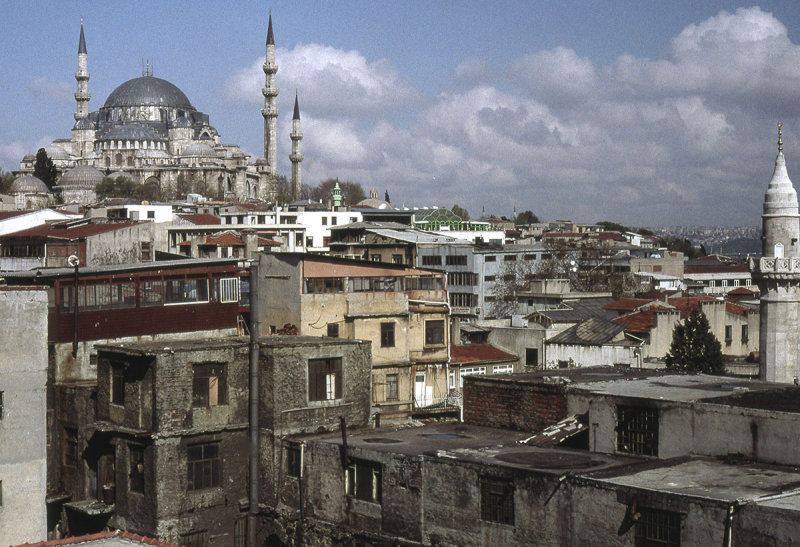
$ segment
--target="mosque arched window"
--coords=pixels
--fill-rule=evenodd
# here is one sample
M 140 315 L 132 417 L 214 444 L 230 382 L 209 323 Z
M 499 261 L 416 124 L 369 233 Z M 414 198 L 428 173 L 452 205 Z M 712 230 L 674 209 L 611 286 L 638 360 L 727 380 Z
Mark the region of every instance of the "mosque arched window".
M 122 165 L 123 161 L 123 159 L 122 154 L 118 152 L 115 156 L 115 165 Z

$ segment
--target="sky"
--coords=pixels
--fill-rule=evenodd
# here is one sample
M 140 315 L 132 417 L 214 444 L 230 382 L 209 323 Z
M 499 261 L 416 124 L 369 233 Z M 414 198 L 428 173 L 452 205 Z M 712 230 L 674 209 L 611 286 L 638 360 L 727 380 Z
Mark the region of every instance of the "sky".
M 88 54 L 90 110 L 97 110 L 116 86 L 141 75 L 144 61 L 151 61 L 155 75 L 178 86 L 198 110 L 205 112 L 225 143 L 237 144 L 254 159 L 263 154 L 263 64 L 268 13 L 272 13 L 278 69 L 278 172 L 289 176 L 291 115 L 295 91 L 299 94 L 303 140 L 303 184 L 313 186 L 330 177 L 357 182 L 399 207 L 460 205 L 478 218 L 482 213 L 507 216 L 530 209 L 543 220 L 614 221 L 633 226 L 760 224 L 761 206 L 777 152 L 777 122 L 783 122 L 783 141 L 789 175 L 800 182 L 800 4 L 790 0 L 740 4 L 725 1 L 416 1 L 215 2 L 23 1 L 0 0 L 0 75 L 0 169 L 18 170 L 21 157 L 58 138 L 68 138 L 74 122 L 78 36 L 83 17 Z

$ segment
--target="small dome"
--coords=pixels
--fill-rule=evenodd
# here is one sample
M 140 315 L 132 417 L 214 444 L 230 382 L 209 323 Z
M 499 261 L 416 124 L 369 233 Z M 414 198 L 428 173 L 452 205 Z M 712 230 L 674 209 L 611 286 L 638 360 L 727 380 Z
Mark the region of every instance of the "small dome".
M 74 125 L 73 129 L 80 130 L 96 130 L 97 127 L 95 122 L 88 118 L 82 118 L 78 120 Z
M 391 204 L 383 200 L 376 198 L 367 198 L 356 204 L 356 207 L 360 207 L 385 210 L 383 209 L 394 209 Z
M 216 154 L 212 148 L 207 144 L 200 142 L 195 141 L 184 150 L 181 155 L 184 157 L 216 157 Z
M 98 183 L 102 182 L 103 176 L 102 172 L 93 167 L 87 166 L 78 166 L 66 171 L 63 175 L 58 186 L 62 188 L 66 187 L 94 189 Z
M 125 124 L 115 126 L 109 130 L 106 134 L 101 137 L 101 140 L 161 140 L 150 127 L 140 124 Z
M 35 155 L 31 154 L 26 154 L 23 158 L 22 162 L 23 161 L 35 161 Z
M 49 191 L 45 183 L 37 177 L 30 175 L 24 175 L 14 180 L 9 190 L 11 194 L 18 193 L 48 193 Z
M 69 155 L 64 149 L 59 146 L 51 144 L 45 147 L 46 152 L 48 157 L 52 160 L 69 160 Z

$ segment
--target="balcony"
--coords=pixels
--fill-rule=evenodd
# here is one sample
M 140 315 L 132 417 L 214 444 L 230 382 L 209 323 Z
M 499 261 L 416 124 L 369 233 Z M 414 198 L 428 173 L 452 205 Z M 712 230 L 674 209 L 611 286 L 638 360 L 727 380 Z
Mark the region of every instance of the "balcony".
M 772 257 L 763 257 L 759 258 L 750 258 L 747 265 L 752 273 L 764 275 L 779 274 L 800 275 L 800 257 L 784 257 L 780 258 Z

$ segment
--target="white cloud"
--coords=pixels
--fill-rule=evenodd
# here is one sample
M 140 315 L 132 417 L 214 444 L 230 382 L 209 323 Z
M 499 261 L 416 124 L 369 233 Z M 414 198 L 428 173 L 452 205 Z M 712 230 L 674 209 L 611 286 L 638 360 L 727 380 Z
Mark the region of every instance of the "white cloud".
M 49 145 L 52 141 L 52 137 L 46 136 L 35 141 L 25 142 L 18 140 L 7 142 L 0 141 L 0 168 L 6 171 L 11 171 L 18 170 L 20 162 L 26 154 L 35 154 L 38 149 Z
M 69 83 L 62 81 L 52 81 L 44 77 L 40 77 L 33 80 L 28 83 L 27 88 L 33 95 L 41 97 L 58 104 L 67 104 L 74 100 L 72 87 Z
M 278 48 L 276 52 L 279 68 L 277 77 L 283 90 L 299 90 L 302 111 L 313 116 L 354 116 L 367 113 L 386 112 L 412 103 L 420 99 L 417 91 L 401 79 L 396 70 L 385 60 L 369 61 L 357 51 L 345 51 L 331 47 L 312 43 L 297 46 L 290 50 Z M 249 67 L 235 71 L 223 84 L 223 92 L 229 100 L 261 104 L 263 100 L 261 93 L 265 78 L 262 67 L 264 60 L 263 56 Z

